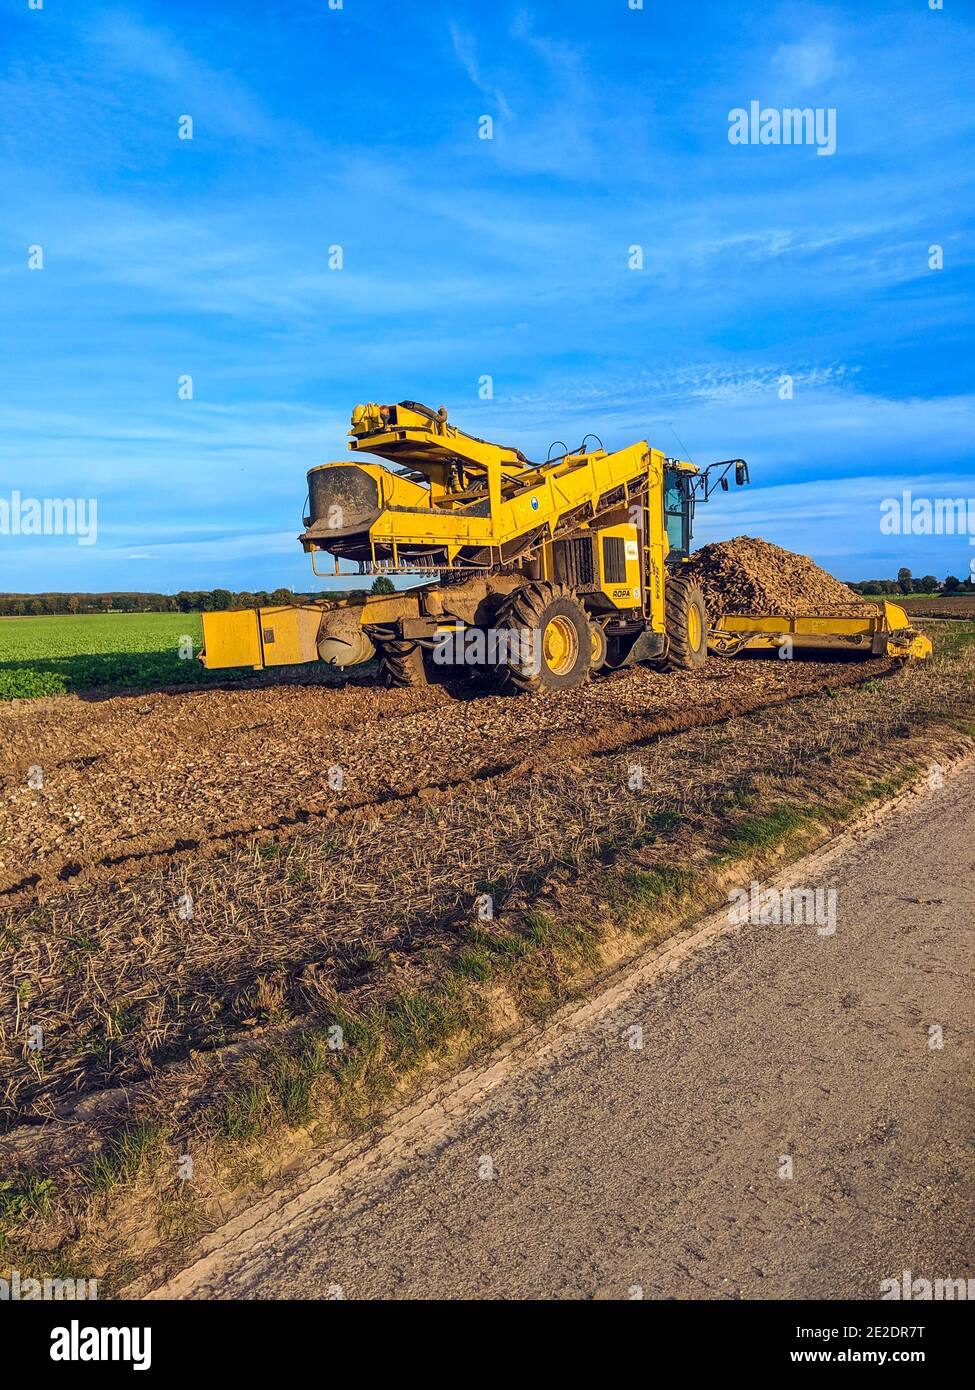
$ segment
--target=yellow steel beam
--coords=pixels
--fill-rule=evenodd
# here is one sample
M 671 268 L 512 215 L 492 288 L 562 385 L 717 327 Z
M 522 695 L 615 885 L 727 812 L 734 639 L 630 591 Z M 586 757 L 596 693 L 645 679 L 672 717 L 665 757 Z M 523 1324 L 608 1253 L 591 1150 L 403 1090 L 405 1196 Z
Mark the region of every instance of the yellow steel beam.
M 877 649 L 888 655 L 925 659 L 933 653 L 930 638 L 912 628 L 907 613 L 900 606 L 884 602 L 872 606 L 876 612 L 854 617 L 841 617 L 813 613 L 792 617 L 780 614 L 746 615 L 721 615 L 715 619 L 709 643 L 716 652 L 740 650 L 742 645 L 767 648 L 780 647 L 786 638 L 799 648 L 841 646 L 860 647 L 873 653 Z

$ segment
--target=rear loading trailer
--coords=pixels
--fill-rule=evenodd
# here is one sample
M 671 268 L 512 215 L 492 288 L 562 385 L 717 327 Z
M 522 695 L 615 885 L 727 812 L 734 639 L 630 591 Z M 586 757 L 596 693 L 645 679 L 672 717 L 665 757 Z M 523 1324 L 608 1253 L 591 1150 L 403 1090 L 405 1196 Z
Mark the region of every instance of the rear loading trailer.
M 876 616 L 841 618 L 819 615 L 749 618 L 709 613 L 702 589 L 683 570 L 690 553 L 695 507 L 718 490 L 749 481 L 744 459 L 723 460 L 702 470 L 639 441 L 613 453 L 584 443 L 535 465 L 517 450 L 478 439 L 449 424 L 446 411 L 405 402 L 355 407 L 349 449 L 388 460 L 320 465 L 308 474 L 308 512 L 300 539 L 318 575 L 318 557 L 328 554 L 337 575 L 343 562 L 364 575 L 398 574 L 420 581 L 407 590 L 340 601 L 204 615 L 204 663 L 208 668 L 269 667 L 321 660 L 342 668 L 377 658 L 380 676 L 390 686 L 408 686 L 463 673 L 487 675 L 502 689 L 531 692 L 574 688 L 596 671 L 646 662 L 665 670 L 697 670 L 711 652 L 731 656 L 752 646 L 839 647 L 868 654 L 926 657 L 932 648 L 895 604 L 876 605 Z

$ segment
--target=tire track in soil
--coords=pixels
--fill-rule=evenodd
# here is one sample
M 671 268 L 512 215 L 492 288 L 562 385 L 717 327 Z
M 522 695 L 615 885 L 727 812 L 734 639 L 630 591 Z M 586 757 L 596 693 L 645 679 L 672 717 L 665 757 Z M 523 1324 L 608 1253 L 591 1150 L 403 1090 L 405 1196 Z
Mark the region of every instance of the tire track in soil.
M 459 777 L 421 783 L 402 789 L 390 789 L 378 797 L 340 802 L 320 798 L 299 805 L 293 814 L 262 823 L 231 821 L 202 838 L 190 835 L 154 842 L 146 836 L 141 847 L 125 854 L 107 855 L 85 864 L 73 859 L 0 886 L 0 908 L 38 902 L 59 892 L 107 881 L 120 882 L 197 856 L 214 857 L 235 847 L 276 841 L 285 843 L 312 826 L 361 819 L 375 819 L 403 808 L 487 782 L 544 771 L 554 763 L 573 758 L 607 756 L 654 742 L 661 737 L 710 726 L 796 700 L 812 698 L 829 690 L 854 687 L 896 672 L 902 663 L 889 658 L 835 667 L 828 676 L 818 675 L 784 689 L 748 698 L 724 699 L 707 706 L 697 705 L 650 721 L 634 719 L 602 724 L 586 735 L 556 736 L 542 742 L 530 758 L 516 757 L 490 764 Z

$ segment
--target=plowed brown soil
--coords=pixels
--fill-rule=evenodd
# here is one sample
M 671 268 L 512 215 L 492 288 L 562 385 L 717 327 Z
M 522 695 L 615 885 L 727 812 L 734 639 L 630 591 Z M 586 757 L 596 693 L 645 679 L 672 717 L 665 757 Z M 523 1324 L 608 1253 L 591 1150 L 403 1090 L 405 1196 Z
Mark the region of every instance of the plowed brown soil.
M 483 775 L 445 789 L 364 807 L 327 823 L 310 819 L 257 845 L 244 835 L 116 867 L 93 864 L 66 883 L 45 884 L 40 904 L 30 896 L 0 901 L 0 974 L 15 986 L 0 994 L 0 1130 L 22 1115 L 49 1116 L 70 1097 L 136 1083 L 194 1055 L 245 1043 L 309 1017 L 332 1017 L 339 1004 L 362 1012 L 394 996 L 424 989 L 468 942 L 476 894 L 490 890 L 506 923 L 521 911 L 547 910 L 552 887 L 575 882 L 583 865 L 598 875 L 620 855 L 623 874 L 662 863 L 694 872 L 721 846 L 736 818 L 756 814 L 760 790 L 773 775 L 804 805 L 815 783 L 837 798 L 835 761 L 854 748 L 869 758 L 857 775 L 886 776 L 885 735 L 927 688 L 911 668 L 890 681 L 870 679 L 891 662 L 804 665 L 775 661 L 714 662 L 715 669 L 756 682 L 752 689 L 699 681 L 698 699 L 651 717 L 590 723 L 570 739 L 546 738 L 523 763 L 483 763 Z M 44 1026 L 44 1066 L 22 1044 L 27 1021 Z M 837 689 L 851 679 L 868 685 L 849 697 Z M 629 784 L 634 765 L 644 773 L 640 787 Z M 187 894 L 193 910 L 187 919 L 179 911 Z
M 699 583 L 704 591 L 712 619 L 722 613 L 738 615 L 779 614 L 790 617 L 812 614 L 830 614 L 834 616 L 855 616 L 874 613 L 877 609 L 805 556 L 788 551 L 761 539 L 740 536 L 729 541 L 704 546 L 694 554 L 682 572 Z
M 485 696 L 445 687 L 390 692 L 368 684 L 158 693 L 94 701 L 68 697 L 0 707 L 0 902 L 47 893 L 95 878 L 127 878 L 164 858 L 225 846 L 229 839 L 286 834 L 313 819 L 324 819 L 508 772 L 521 762 L 534 767 L 582 751 L 619 746 L 836 684 L 865 679 L 890 664 L 714 660 L 700 674 L 661 674 L 641 668 L 595 680 L 577 691 L 539 700 Z M 43 785 L 29 785 L 30 768 L 40 769 Z
M 915 617 L 936 617 L 975 620 L 975 595 L 966 595 L 962 596 L 948 596 L 917 600 L 910 600 L 904 605 L 909 614 Z

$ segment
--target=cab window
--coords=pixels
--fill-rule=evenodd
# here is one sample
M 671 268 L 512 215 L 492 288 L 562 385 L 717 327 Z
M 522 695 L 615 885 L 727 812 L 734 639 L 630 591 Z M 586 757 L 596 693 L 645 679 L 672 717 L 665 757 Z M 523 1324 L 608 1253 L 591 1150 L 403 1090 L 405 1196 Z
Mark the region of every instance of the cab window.
M 684 489 L 681 476 L 675 469 L 666 469 L 664 476 L 664 512 L 665 526 L 670 550 L 688 551 L 689 541 Z

